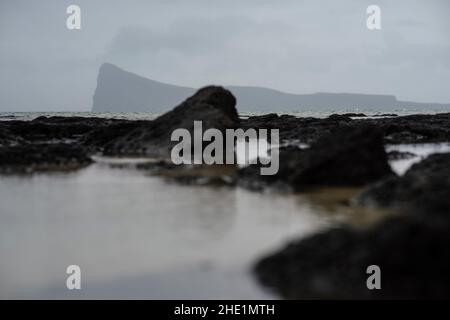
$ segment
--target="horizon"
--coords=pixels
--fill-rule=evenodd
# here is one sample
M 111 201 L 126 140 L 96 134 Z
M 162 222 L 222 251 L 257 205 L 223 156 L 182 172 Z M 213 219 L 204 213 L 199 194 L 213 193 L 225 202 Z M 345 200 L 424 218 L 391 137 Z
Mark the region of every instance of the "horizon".
M 296 96 L 321 95 L 348 95 L 371 96 L 390 97 L 399 102 L 406 102 L 435 105 L 438 104 L 442 107 L 446 108 L 446 107 L 450 106 L 450 103 L 431 102 L 433 101 L 422 102 L 412 101 L 411 99 L 401 100 L 398 99 L 397 95 L 393 94 L 375 94 L 364 92 L 319 92 L 302 93 L 288 92 L 276 89 L 266 87 L 249 85 L 217 84 L 213 83 L 204 85 L 197 88 L 187 86 L 182 84 L 165 82 L 143 76 L 127 70 L 111 62 L 103 62 L 98 69 L 100 75 L 100 69 L 105 66 L 110 66 L 123 72 L 128 73 L 143 79 L 143 80 L 155 82 L 159 84 L 171 86 L 180 88 L 189 89 L 196 91 L 204 87 L 211 86 L 221 86 L 228 89 L 233 93 L 233 88 L 240 88 L 261 89 L 283 94 Z M 97 113 L 92 110 L 93 106 L 93 101 L 91 106 L 84 110 L 79 107 L 74 107 L 75 110 L 71 109 L 64 110 L 60 109 L 36 110 L 4 110 L 0 109 L 0 112 L 5 113 L 11 112 L 12 113 L 31 113 L 35 112 L 37 113 L 54 112 L 69 113 L 73 112 L 78 113 L 76 112 Z M 160 111 L 128 111 L 133 113 L 140 112 L 157 114 L 162 112 Z M 297 112 L 306 111 L 299 106 L 299 110 L 282 110 L 282 112 Z M 356 111 L 361 109 L 358 106 L 347 110 L 340 110 L 343 112 L 355 110 Z M 242 112 L 263 112 L 265 111 L 251 110 L 244 110 Z M 405 107 L 396 110 L 406 109 L 413 108 L 410 107 Z M 11 109 L 21 109 L 17 108 L 11 107 Z M 364 112 L 364 107 L 360 110 Z M 381 113 L 384 110 L 380 110 Z M 171 106 L 175 107 L 176 105 Z

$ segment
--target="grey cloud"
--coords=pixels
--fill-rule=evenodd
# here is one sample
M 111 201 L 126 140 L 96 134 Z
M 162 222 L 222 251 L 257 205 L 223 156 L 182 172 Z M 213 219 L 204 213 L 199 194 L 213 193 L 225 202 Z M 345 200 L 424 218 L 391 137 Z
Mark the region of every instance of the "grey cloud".
M 112 62 L 123 68 L 156 80 L 193 87 L 209 84 L 264 86 L 295 93 L 307 93 L 319 91 L 394 94 L 404 100 L 450 102 L 450 93 L 445 85 L 450 82 L 450 20 L 447 16 L 450 2 L 441 0 L 356 1 L 240 0 L 219 1 L 203 0 L 181 1 L 145 0 L 80 0 L 76 2 L 82 7 L 82 32 L 70 32 L 65 27 L 65 9 L 72 1 L 60 0 L 25 1 L 20 0 L 0 0 L 0 109 L 67 109 L 90 110 L 98 68 L 104 62 Z M 382 7 L 382 30 L 371 32 L 365 28 L 366 6 L 374 2 Z

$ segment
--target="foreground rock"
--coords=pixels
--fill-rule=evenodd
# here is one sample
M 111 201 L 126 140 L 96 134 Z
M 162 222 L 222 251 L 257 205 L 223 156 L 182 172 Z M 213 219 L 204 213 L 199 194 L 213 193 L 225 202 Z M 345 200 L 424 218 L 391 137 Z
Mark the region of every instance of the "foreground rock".
M 450 294 L 450 249 L 450 220 L 443 216 L 428 217 L 422 214 L 393 218 L 377 225 L 366 231 L 362 231 L 346 228 L 330 230 L 290 244 L 280 251 L 259 261 L 254 269 L 260 281 L 287 299 L 363 299 L 374 298 L 391 299 L 448 298 Z M 369 265 L 378 265 L 381 270 L 381 290 L 368 290 L 366 284 L 368 276 L 366 270 Z
M 434 154 L 422 161 L 413 165 L 402 177 L 391 177 L 380 182 L 370 187 L 355 199 L 356 203 L 362 205 L 380 206 L 381 207 L 391 206 L 415 208 L 420 207 L 430 208 L 431 206 L 436 207 L 441 207 L 440 203 L 448 198 L 448 193 L 450 189 L 450 153 L 444 154 Z
M 189 130 L 193 138 L 194 121 L 203 121 L 203 131 L 212 128 L 223 130 L 230 128 L 235 128 L 239 122 L 239 117 L 235 108 L 236 100 L 232 94 L 227 90 L 221 87 L 210 86 L 199 90 L 196 94 L 189 98 L 171 111 L 155 119 L 151 124 L 137 128 L 127 134 L 112 141 L 105 146 L 105 154 L 112 155 L 143 155 L 158 158 L 169 159 L 172 148 L 179 142 L 171 141 L 171 134 L 176 129 L 183 128 Z
M 85 166 L 92 162 L 85 152 L 83 148 L 68 144 L 25 144 L 25 145 L 2 147 L 0 149 L 0 173 L 7 173 L 45 171 L 56 171 L 76 169 Z
M 239 173 L 240 184 L 254 189 L 258 189 L 268 186 L 287 185 L 295 191 L 300 191 L 306 188 L 310 188 L 326 186 L 362 186 L 393 174 L 387 160 L 387 156 L 384 148 L 382 132 L 372 125 L 360 125 L 343 127 L 320 139 L 308 149 L 302 150 L 292 147 L 280 149 L 280 168 L 277 174 L 273 176 L 259 176 L 259 165 L 253 165 L 243 169 Z
M 360 204 L 373 204 L 385 206 L 396 206 L 400 208 L 402 215 L 384 221 L 368 229 L 360 230 L 345 227 L 329 230 L 292 243 L 278 252 L 259 261 L 255 268 L 259 280 L 265 285 L 272 288 L 285 298 L 313 298 L 390 299 L 447 298 L 450 294 L 450 250 L 450 198 L 448 192 L 450 185 L 450 154 L 435 154 L 416 164 L 402 177 L 390 177 L 376 184 L 361 194 L 358 198 Z M 381 269 L 381 290 L 368 290 L 366 284 L 368 276 L 366 270 L 369 265 L 378 265 Z

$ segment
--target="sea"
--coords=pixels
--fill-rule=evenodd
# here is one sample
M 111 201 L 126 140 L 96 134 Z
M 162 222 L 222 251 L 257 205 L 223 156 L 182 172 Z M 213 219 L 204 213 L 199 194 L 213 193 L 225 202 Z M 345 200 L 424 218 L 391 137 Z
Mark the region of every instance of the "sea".
M 129 165 L 114 166 L 106 161 L 98 161 L 87 167 L 76 171 L 10 175 L 0 175 L 0 299 L 105 299 L 109 298 L 130 299 L 280 299 L 276 293 L 258 283 L 253 270 L 255 263 L 263 257 L 285 246 L 288 242 L 343 223 L 361 229 L 392 213 L 368 208 L 363 209 L 345 206 L 342 200 L 357 194 L 361 190 L 352 188 L 328 189 L 301 194 L 279 194 L 272 192 L 254 192 L 240 188 L 182 185 L 135 169 L 131 160 Z M 97 113 L 49 112 L 37 113 L 1 112 L 0 120 L 31 120 L 39 116 L 91 116 L 124 119 L 154 119 L 158 114 L 146 113 Z M 413 152 L 416 156 L 405 160 L 391 161 L 392 168 L 401 175 L 414 163 L 435 152 L 450 152 L 450 144 L 386 145 L 387 151 L 396 150 Z M 72 265 L 80 266 L 81 274 L 81 290 L 67 289 L 67 268 Z M 299 116 L 325 117 L 335 112 L 331 110 L 326 113 L 287 113 Z M 404 114 L 433 112 L 393 110 L 389 113 Z M 380 116 L 378 112 L 365 113 L 371 116 Z M 241 113 L 244 118 L 256 113 Z
M 273 112 L 279 115 L 286 114 L 301 117 L 308 117 L 325 118 L 332 114 L 357 113 L 362 113 L 370 117 L 379 117 L 384 115 L 393 114 L 401 116 L 413 114 L 433 114 L 450 112 L 450 107 L 442 107 L 437 109 L 427 108 L 426 109 L 420 108 L 396 108 L 381 110 L 383 111 L 366 108 L 358 108 L 340 109 L 326 108 L 297 111 L 279 111 Z M 96 117 L 120 119 L 141 120 L 151 120 L 159 116 L 159 113 L 147 112 L 95 112 L 83 111 L 79 112 L 67 111 L 30 112 L 15 112 L 1 111 L 0 109 L 0 121 L 13 120 L 31 120 L 40 116 L 62 116 L 69 117 L 73 116 L 84 117 Z M 246 117 L 266 114 L 269 112 L 240 111 L 239 113 L 241 117 Z

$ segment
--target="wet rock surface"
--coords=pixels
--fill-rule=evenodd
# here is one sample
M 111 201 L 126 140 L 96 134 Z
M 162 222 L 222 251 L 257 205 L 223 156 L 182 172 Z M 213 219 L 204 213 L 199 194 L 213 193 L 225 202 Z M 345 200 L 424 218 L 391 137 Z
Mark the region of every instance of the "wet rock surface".
M 250 128 L 259 129 L 280 129 L 280 144 L 303 144 L 314 145 L 324 138 L 341 129 L 362 127 L 368 124 L 378 128 L 382 135 L 385 143 L 413 143 L 450 141 L 450 114 L 422 115 L 375 119 L 350 119 L 349 115 L 336 116 L 323 119 L 307 117 L 302 119 L 291 115 L 268 114 L 239 120 L 234 105 L 235 101 L 228 91 L 215 87 L 210 87 L 190 98 L 172 111 L 154 120 L 124 120 L 89 117 L 39 117 L 31 121 L 14 120 L 0 121 L 0 147 L 17 146 L 27 146 L 33 144 L 64 143 L 79 147 L 89 155 L 101 152 L 113 156 L 133 155 L 160 156 L 166 157 L 171 147 L 170 135 L 174 128 L 185 127 L 191 131 L 194 119 L 203 121 L 205 127 L 232 128 L 239 127 L 245 130 Z M 292 164 L 284 164 L 297 155 L 285 153 L 282 149 L 280 163 L 289 169 Z M 338 146 L 322 144 L 324 151 L 319 153 L 333 153 Z
M 40 171 L 56 171 L 77 169 L 87 165 L 93 161 L 89 157 L 92 152 L 101 150 L 94 144 L 88 146 L 82 142 L 87 135 L 96 130 L 101 130 L 113 125 L 119 120 L 97 118 L 79 117 L 39 117 L 30 121 L 12 120 L 0 122 L 0 173 L 20 173 Z
M 275 184 L 286 184 L 295 191 L 300 191 L 307 188 L 330 186 L 362 186 L 393 174 L 387 160 L 387 156 L 384 148 L 382 132 L 373 125 L 360 125 L 358 126 L 347 126 L 333 130 L 330 134 L 321 138 L 309 148 L 305 150 L 290 147 L 280 149 L 280 168 L 277 174 L 273 176 L 260 176 L 259 165 L 252 165 L 243 169 L 239 172 L 240 184 L 254 189 L 258 189 Z

